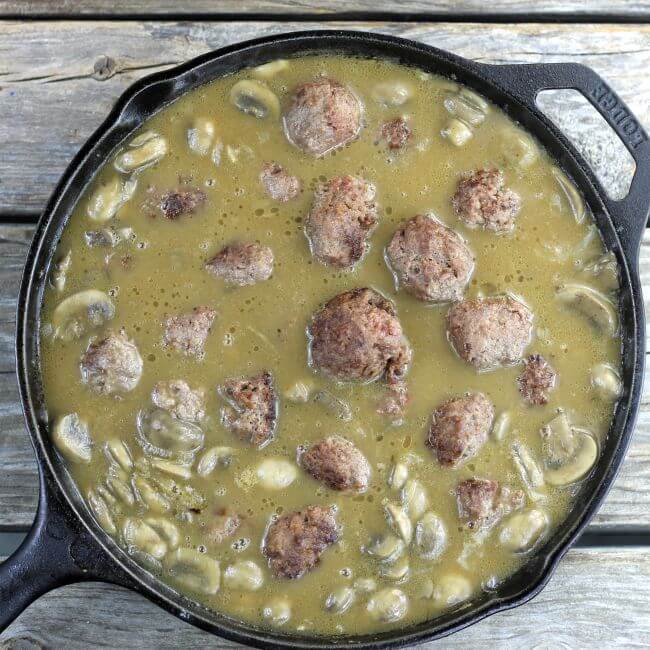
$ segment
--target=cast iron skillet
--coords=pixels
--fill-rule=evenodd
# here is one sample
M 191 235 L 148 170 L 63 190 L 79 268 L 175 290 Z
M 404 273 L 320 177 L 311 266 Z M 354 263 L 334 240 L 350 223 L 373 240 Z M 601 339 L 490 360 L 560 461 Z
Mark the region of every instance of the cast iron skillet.
M 442 637 L 476 622 L 493 613 L 525 603 L 543 588 L 559 561 L 598 508 L 614 478 L 628 445 L 639 405 L 645 350 L 643 301 L 637 267 L 640 242 L 650 202 L 650 142 L 630 111 L 601 78 L 588 68 L 576 64 L 484 65 L 424 45 L 388 36 L 360 32 L 316 31 L 266 37 L 206 54 L 176 68 L 143 79 L 127 90 L 102 126 L 88 140 L 63 175 L 40 220 L 27 259 L 18 303 L 16 350 L 18 379 L 25 418 L 39 466 L 40 494 L 36 520 L 25 542 L 0 568 L 0 631 L 35 599 L 56 586 L 83 580 L 108 581 L 136 590 L 180 618 L 223 637 L 261 648 L 330 648 L 343 645 L 356 648 L 397 647 Z M 575 506 L 565 522 L 527 562 L 525 566 L 493 592 L 484 594 L 469 604 L 432 621 L 371 635 L 334 638 L 295 635 L 257 629 L 203 608 L 179 595 L 135 564 L 93 520 L 50 442 L 42 389 L 39 353 L 40 306 L 54 250 L 75 203 L 104 160 L 142 121 L 185 92 L 224 74 L 281 57 L 291 57 L 316 53 L 340 53 L 370 57 L 386 57 L 461 81 L 494 101 L 535 135 L 577 184 L 591 208 L 607 248 L 614 251 L 621 267 L 621 318 L 624 390 L 597 469 L 582 485 Z M 636 160 L 637 170 L 628 196 L 620 201 L 610 200 L 581 156 L 535 106 L 536 95 L 543 89 L 575 88 L 588 99 L 620 137 Z

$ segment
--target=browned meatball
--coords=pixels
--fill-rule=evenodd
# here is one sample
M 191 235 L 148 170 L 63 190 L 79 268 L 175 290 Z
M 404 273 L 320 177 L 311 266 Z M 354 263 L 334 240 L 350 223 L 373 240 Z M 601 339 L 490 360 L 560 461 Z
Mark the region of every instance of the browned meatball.
M 403 117 L 399 117 L 383 124 L 380 131 L 381 140 L 383 140 L 389 149 L 393 150 L 402 148 L 410 141 L 412 134 L 411 129 L 407 121 Z
M 359 288 L 335 296 L 315 315 L 309 329 L 311 362 L 316 369 L 335 380 L 373 381 L 385 374 L 390 383 L 400 381 L 406 374 L 412 353 L 410 346 L 404 335 L 392 303 L 372 289 Z
M 285 171 L 282 166 L 275 162 L 266 162 L 263 166 L 260 175 L 260 180 L 266 193 L 271 199 L 282 202 L 287 202 L 296 197 L 299 193 L 301 188 L 301 184 L 299 179 Z
M 459 356 L 479 370 L 492 370 L 500 366 L 515 363 L 521 359 L 527 346 L 531 340 L 533 315 L 526 305 L 508 296 L 497 296 L 463 301 L 456 304 L 449 310 L 447 317 L 447 328 L 450 341 Z
M 324 483 L 333 490 L 361 492 L 367 489 L 370 475 L 370 465 L 362 453 L 353 443 L 338 435 L 334 435 L 326 438 L 314 444 L 300 455 L 300 464 L 313 478 Z
M 468 459 L 474 456 L 485 443 L 492 425 L 494 414 L 494 407 L 488 398 L 481 393 L 469 393 L 463 396 L 450 399 L 439 406 L 433 414 L 427 440 L 427 445 L 434 450 L 441 465 L 445 466 L 456 467 Z
M 172 380 L 170 381 L 160 381 L 155 384 L 151 396 L 152 402 L 158 407 L 167 411 L 175 418 L 187 421 L 198 422 L 205 416 L 205 391 L 201 389 L 194 390 L 183 380 Z
M 456 493 L 459 517 L 470 529 L 487 528 L 491 527 L 511 512 L 522 507 L 524 503 L 524 493 L 520 490 L 513 490 L 507 486 L 500 486 L 497 481 L 480 478 L 472 478 L 463 481 L 457 486 Z
M 555 387 L 557 375 L 555 371 L 541 355 L 537 354 L 533 354 L 527 358 L 523 372 L 517 379 L 517 384 L 520 392 L 524 400 L 531 405 L 543 405 L 547 403 L 549 398 L 549 394 Z
M 285 134 L 291 143 L 305 152 L 317 157 L 321 156 L 348 143 L 357 137 L 361 127 L 362 107 L 355 95 L 346 87 L 330 79 L 325 78 L 299 86 L 294 92 L 291 105 L 284 117 Z
M 253 243 L 246 244 L 234 244 L 226 246 L 206 264 L 207 270 L 217 277 L 221 278 L 228 284 L 239 286 L 251 285 L 269 279 L 273 271 L 274 256 L 272 250 L 268 247 Z
M 160 210 L 165 217 L 170 220 L 174 220 L 182 215 L 193 214 L 197 208 L 205 202 L 206 198 L 206 193 L 197 188 L 186 188 L 166 191 L 160 198 Z
M 400 285 L 421 301 L 444 302 L 460 299 L 471 277 L 474 266 L 473 255 L 461 237 L 454 231 L 435 219 L 424 215 L 417 215 L 395 232 L 386 251 L 388 261 Z
M 452 199 L 453 208 L 461 220 L 470 227 L 480 227 L 496 232 L 507 232 L 513 228 L 515 219 L 521 209 L 521 201 L 519 195 L 505 187 L 505 181 L 502 171 L 495 169 L 480 169 L 468 175 L 460 180 L 455 194 Z
M 118 334 L 110 333 L 106 338 L 91 342 L 81 358 L 80 367 L 82 381 L 99 394 L 117 394 L 131 391 L 138 385 L 143 369 L 143 362 L 137 347 L 134 342 L 130 341 L 122 330 Z
M 320 557 L 326 548 L 338 541 L 339 535 L 334 509 L 316 505 L 283 515 L 270 525 L 263 546 L 263 553 L 268 559 L 271 570 L 276 577 L 296 579 L 312 569 L 319 563 Z
M 163 345 L 168 346 L 187 356 L 203 356 L 206 340 L 216 316 L 216 311 L 206 306 L 198 306 L 191 312 L 169 317 L 164 323 Z
M 222 423 L 240 438 L 259 448 L 265 446 L 273 437 L 277 423 L 278 411 L 278 401 L 273 378 L 270 372 L 263 372 L 256 376 L 248 378 L 232 378 L 225 380 L 218 390 L 224 399 L 228 401 L 231 406 L 222 410 Z
M 360 260 L 368 248 L 368 239 L 377 222 L 377 209 L 375 201 L 375 186 L 365 180 L 351 176 L 342 176 L 333 178 L 319 187 L 315 193 L 313 205 L 305 223 L 305 233 L 309 240 L 312 253 L 320 263 L 338 268 L 350 267 Z

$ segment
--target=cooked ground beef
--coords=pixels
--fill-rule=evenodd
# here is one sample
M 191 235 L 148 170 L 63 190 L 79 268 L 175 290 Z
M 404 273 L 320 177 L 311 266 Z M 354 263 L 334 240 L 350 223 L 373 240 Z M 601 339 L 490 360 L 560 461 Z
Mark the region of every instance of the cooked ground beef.
M 402 149 L 409 141 L 412 135 L 411 129 L 407 121 L 401 116 L 383 124 L 380 131 L 380 136 L 390 150 Z
M 117 394 L 133 390 L 137 385 L 142 375 L 143 369 L 143 362 L 137 347 L 123 331 L 116 334 L 111 332 L 106 338 L 91 342 L 81 358 L 80 367 L 82 381 L 99 394 Z
M 273 271 L 274 258 L 272 250 L 268 247 L 253 243 L 239 243 L 226 246 L 206 264 L 207 270 L 227 283 L 232 285 L 241 286 L 251 285 L 269 279 Z
M 182 215 L 193 214 L 197 208 L 203 204 L 207 198 L 205 192 L 197 188 L 184 188 L 165 191 L 160 198 L 160 209 L 164 217 L 170 220 L 174 220 Z
M 206 340 L 216 316 L 216 311 L 206 306 L 198 306 L 191 312 L 169 317 L 164 324 L 163 345 L 168 346 L 187 356 L 199 356 L 203 355 Z
M 521 201 L 519 195 L 505 187 L 505 181 L 502 171 L 495 169 L 479 169 L 461 179 L 452 200 L 453 208 L 460 219 L 470 227 L 480 227 L 496 232 L 507 232 L 513 228 L 515 219 L 521 209 Z
M 325 78 L 299 86 L 294 92 L 291 105 L 284 117 L 285 132 L 290 142 L 307 153 L 319 157 L 346 144 L 356 138 L 361 128 L 362 107 L 359 101 L 349 89 L 335 81 Z
M 474 259 L 472 253 L 458 234 L 435 219 L 424 215 L 417 215 L 395 232 L 386 250 L 387 258 L 400 285 L 417 298 L 424 301 L 443 302 L 460 299 L 471 277 L 474 266 Z
M 459 519 L 471 529 L 488 528 L 494 525 L 512 511 L 523 507 L 525 499 L 522 490 L 513 490 L 507 486 L 501 486 L 497 481 L 480 478 L 473 478 L 462 481 L 457 487 L 456 491 Z
M 273 437 L 278 419 L 278 401 L 273 378 L 270 372 L 263 372 L 257 376 L 246 378 L 232 378 L 225 380 L 218 390 L 222 396 L 231 406 L 222 410 L 222 420 L 225 426 L 240 438 L 259 448 L 264 447 Z
M 534 354 L 529 356 L 526 360 L 523 373 L 517 378 L 517 384 L 520 392 L 524 400 L 531 405 L 543 405 L 547 403 L 549 398 L 549 394 L 555 387 L 557 375 L 555 371 L 541 355 Z
M 362 453 L 354 444 L 338 435 L 334 435 L 326 438 L 314 444 L 300 455 L 300 464 L 312 477 L 335 490 L 350 490 L 360 492 L 367 489 L 370 476 L 370 465 Z
M 494 407 L 488 398 L 481 393 L 469 393 L 463 396 L 450 399 L 439 406 L 433 414 L 428 434 L 427 445 L 434 450 L 441 465 L 456 467 L 476 454 L 487 440 L 494 416 Z
M 392 303 L 372 289 L 358 288 L 335 296 L 315 315 L 309 329 L 311 362 L 315 368 L 335 380 L 371 381 L 378 379 L 385 374 L 389 383 L 403 380 L 413 353 L 404 335 Z
M 175 418 L 187 421 L 198 422 L 205 416 L 205 391 L 201 389 L 194 390 L 183 380 L 172 380 L 170 381 L 160 381 L 155 384 L 151 396 L 152 402 L 158 407 L 167 411 Z
M 463 301 L 456 304 L 448 311 L 447 324 L 449 339 L 458 355 L 479 370 L 490 370 L 519 361 L 531 339 L 533 315 L 526 305 L 508 296 L 498 296 Z
M 300 180 L 295 176 L 291 175 L 283 169 L 283 167 L 276 162 L 266 162 L 263 166 L 260 175 L 260 180 L 266 193 L 271 199 L 282 202 L 287 202 L 295 197 L 300 193 L 301 185 Z
M 339 532 L 333 508 L 314 505 L 300 511 L 291 512 L 280 517 L 269 526 L 263 546 L 263 554 L 268 558 L 270 567 L 275 576 L 292 579 L 297 579 L 317 565 L 324 550 L 339 540 Z
M 312 208 L 306 220 L 305 232 L 309 240 L 312 253 L 321 263 L 338 268 L 350 267 L 360 260 L 368 248 L 368 240 L 377 222 L 377 209 L 375 201 L 375 186 L 362 179 L 347 175 L 333 178 L 319 187 L 315 193 Z

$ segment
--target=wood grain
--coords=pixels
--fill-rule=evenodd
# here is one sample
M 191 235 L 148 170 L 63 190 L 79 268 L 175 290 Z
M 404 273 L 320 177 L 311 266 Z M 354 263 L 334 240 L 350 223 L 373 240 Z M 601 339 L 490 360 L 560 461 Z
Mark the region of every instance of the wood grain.
M 15 303 L 22 266 L 33 227 L 21 225 L 1 225 L 0 230 L 0 433 L 0 466 L 3 470 L 0 474 L 0 531 L 29 527 L 36 509 L 37 477 L 32 448 L 25 432 L 14 373 L 13 343 Z M 620 474 L 600 511 L 590 526 L 590 532 L 650 531 L 650 375 L 645 381 L 645 388 L 639 420 L 629 452 Z M 650 230 L 644 240 L 641 251 L 641 267 L 646 289 L 646 312 L 650 303 Z
M 496 16 L 501 14 L 528 17 L 543 15 L 584 16 L 618 16 L 622 18 L 642 17 L 650 14 L 650 4 L 631 0 L 618 0 L 614 3 L 603 0 L 551 0 L 541 3 L 536 0 L 498 0 L 488 3 L 478 0 L 381 0 L 354 0 L 347 2 L 336 0 L 248 0 L 244 2 L 237 0 L 195 0 L 181 4 L 174 0 L 115 0 L 109 3 L 102 0 L 0 0 L 0 15 L 25 16 L 33 15 L 42 16 L 124 15 L 157 16 L 171 15 L 206 16 L 277 14 L 289 15 L 346 14 L 383 14 L 435 16 L 458 15 Z
M 138 78 L 230 43 L 268 34 L 303 29 L 344 27 L 380 31 L 417 40 L 488 63 L 574 60 L 589 65 L 607 79 L 638 116 L 642 124 L 650 127 L 650 25 L 487 24 L 465 23 L 208 22 L 104 21 L 0 21 L 0 212 L 0 216 L 33 218 L 42 208 L 62 170 L 91 132 L 99 125 L 120 93 Z M 604 138 L 595 112 L 582 107 L 575 97 L 562 95 L 545 99 L 545 105 L 568 129 L 573 130 L 593 165 L 618 194 L 631 170 L 630 162 L 620 153 L 616 138 Z M 70 7 L 76 3 L 50 3 Z
M 650 601 L 650 548 L 615 549 L 573 549 L 562 562 L 550 583 L 538 597 L 523 607 L 496 615 L 446 639 L 442 644 L 425 644 L 420 648 L 492 648 L 496 650 L 518 650 L 522 648 L 650 648 L 650 618 L 647 614 L 647 606 Z M 133 592 L 99 583 L 86 583 L 58 589 L 44 596 L 26 610 L 0 637 L 0 648 L 7 650 L 46 648 L 62 648 L 78 650 L 94 647 L 151 649 L 194 648 L 228 649 L 242 647 L 209 635 L 175 618 Z

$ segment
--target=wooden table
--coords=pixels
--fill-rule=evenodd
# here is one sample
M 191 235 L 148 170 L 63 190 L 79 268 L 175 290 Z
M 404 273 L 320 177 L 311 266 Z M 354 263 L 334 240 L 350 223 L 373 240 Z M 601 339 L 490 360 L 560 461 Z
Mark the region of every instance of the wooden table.
M 23 261 L 36 219 L 64 166 L 105 115 L 121 91 L 141 76 L 233 42 L 279 31 L 341 27 L 374 30 L 413 38 L 484 62 L 578 61 L 594 68 L 610 82 L 648 129 L 650 115 L 650 3 L 631 0 L 427 0 L 362 0 L 301 2 L 296 0 L 196 0 L 179 9 L 177 0 L 0 0 L 0 533 L 27 531 L 35 512 L 37 489 L 36 469 L 18 401 L 13 358 L 14 312 Z M 491 618 L 441 643 L 443 647 L 489 646 L 494 648 L 650 646 L 650 381 L 646 384 L 639 422 L 624 466 L 606 501 L 577 548 L 569 553 L 545 591 L 527 606 Z M 233 646 L 180 622 L 133 593 L 107 585 L 88 583 L 56 590 L 35 603 L 0 636 L 1 648 L 86 648 L 92 646 L 155 648 L 191 646 L 222 648 Z M 631 167 L 611 137 L 603 141 L 599 121 L 574 95 L 556 94 L 544 98 L 544 106 L 575 139 L 609 187 L 620 194 Z M 641 267 L 646 293 L 650 297 L 650 233 L 642 246 Z

